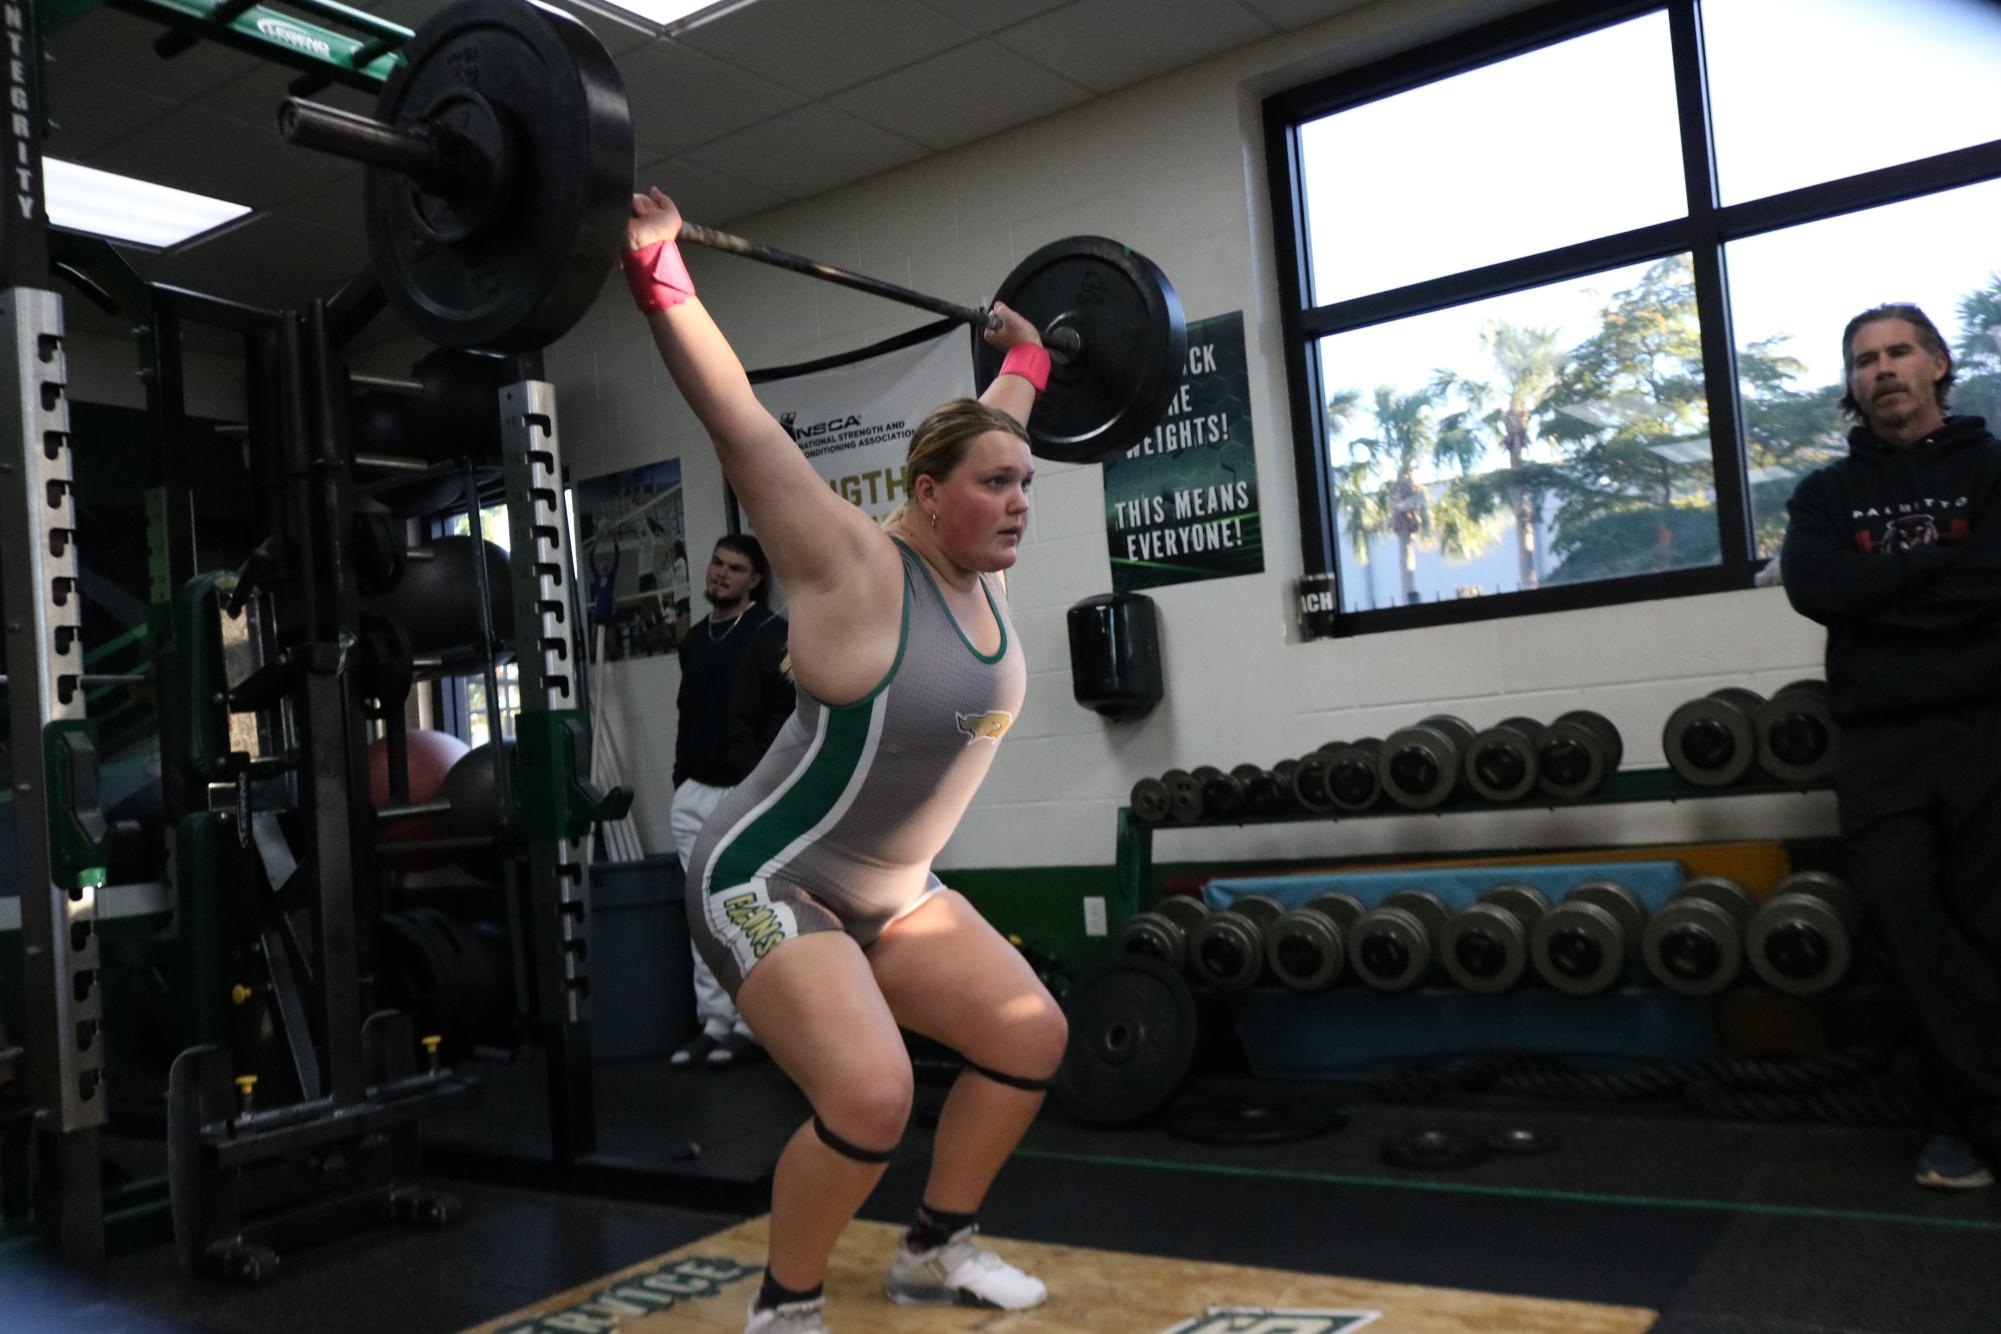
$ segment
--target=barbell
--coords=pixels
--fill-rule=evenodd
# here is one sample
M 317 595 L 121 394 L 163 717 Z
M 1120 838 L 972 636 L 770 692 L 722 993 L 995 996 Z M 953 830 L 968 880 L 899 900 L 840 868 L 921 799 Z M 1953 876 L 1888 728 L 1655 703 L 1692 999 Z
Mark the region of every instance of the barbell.
M 278 129 L 284 140 L 366 164 L 365 213 L 372 260 L 387 299 L 421 336 L 442 346 L 520 352 L 542 348 L 567 332 L 590 309 L 623 242 L 634 182 L 632 116 L 618 68 L 591 30 L 571 15 L 531 0 L 459 0 L 416 29 L 370 117 L 292 97 L 278 108 Z M 1177 392 L 1186 354 L 1185 318 L 1174 287 L 1152 260 L 1109 238 L 1077 235 L 1041 246 L 1010 272 L 995 297 L 1037 325 L 1053 364 L 1028 430 L 1037 456 L 1063 462 L 1096 461 L 1124 451 L 1150 431 Z M 960 305 L 694 223 L 684 223 L 680 239 L 901 302 L 972 325 L 975 383 L 982 392 L 998 374 L 1003 355 L 980 336 L 999 321 L 989 308 Z

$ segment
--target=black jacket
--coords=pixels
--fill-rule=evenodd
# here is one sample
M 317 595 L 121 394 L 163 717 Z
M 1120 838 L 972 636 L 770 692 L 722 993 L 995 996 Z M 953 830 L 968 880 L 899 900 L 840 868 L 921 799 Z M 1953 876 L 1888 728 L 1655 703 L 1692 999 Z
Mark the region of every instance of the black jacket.
M 782 617 L 775 616 L 754 630 L 754 638 L 740 665 L 732 697 L 727 728 L 727 762 L 734 775 L 731 782 L 741 782 L 753 770 L 796 707 L 795 682 L 782 670 L 789 646 L 789 623 Z
M 678 721 L 672 779 L 676 786 L 691 778 L 713 786 L 733 786 L 741 777 L 731 765 L 728 753 L 728 717 L 739 666 L 750 650 L 757 629 L 776 614 L 754 601 L 737 619 L 718 632 L 711 617 L 698 622 L 682 641 L 678 651 L 682 675 L 677 697 Z
M 1795 610 L 1827 627 L 1826 668 L 1832 711 L 1843 722 L 1889 718 L 2001 697 L 2001 445 L 1979 417 L 1952 417 L 1935 433 L 1907 447 L 1892 446 L 1861 426 L 1850 432 L 1850 455 L 1803 477 L 1788 505 L 1789 526 L 1780 557 L 1784 585 Z

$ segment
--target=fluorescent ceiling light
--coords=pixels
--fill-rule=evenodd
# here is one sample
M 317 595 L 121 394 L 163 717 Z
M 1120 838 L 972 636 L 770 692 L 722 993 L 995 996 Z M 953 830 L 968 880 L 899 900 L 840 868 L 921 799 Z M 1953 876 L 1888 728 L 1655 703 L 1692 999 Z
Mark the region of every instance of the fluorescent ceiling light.
M 594 0 L 594 3 L 635 15 L 663 28 L 682 30 L 740 7 L 752 0 Z
M 250 213 L 251 208 L 51 158 L 43 159 L 48 221 L 60 227 L 165 250 Z

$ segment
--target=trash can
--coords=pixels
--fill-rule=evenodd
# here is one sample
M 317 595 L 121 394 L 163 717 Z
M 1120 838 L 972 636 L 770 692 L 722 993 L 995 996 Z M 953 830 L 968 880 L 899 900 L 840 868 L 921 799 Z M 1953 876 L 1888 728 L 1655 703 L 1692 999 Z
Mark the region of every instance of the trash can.
M 590 951 L 592 1047 L 595 1061 L 603 1062 L 666 1055 L 691 1038 L 698 1028 L 694 1007 L 690 947 L 684 912 L 683 873 L 676 855 L 662 854 L 631 861 L 593 863 Z

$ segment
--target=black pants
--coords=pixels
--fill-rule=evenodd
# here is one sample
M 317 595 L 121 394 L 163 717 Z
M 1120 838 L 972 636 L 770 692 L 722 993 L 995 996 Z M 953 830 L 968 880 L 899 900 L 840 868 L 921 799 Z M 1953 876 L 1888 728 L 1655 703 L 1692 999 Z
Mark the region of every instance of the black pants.
M 1889 723 L 1854 724 L 1843 729 L 1835 772 L 1840 821 L 1852 861 L 1853 880 L 1933 1046 L 1931 1092 L 1942 1113 L 2000 1164 L 2001 1144 L 2001 700 Z

